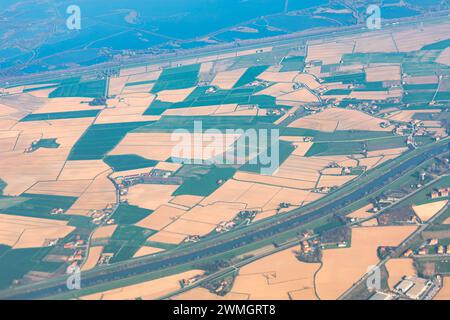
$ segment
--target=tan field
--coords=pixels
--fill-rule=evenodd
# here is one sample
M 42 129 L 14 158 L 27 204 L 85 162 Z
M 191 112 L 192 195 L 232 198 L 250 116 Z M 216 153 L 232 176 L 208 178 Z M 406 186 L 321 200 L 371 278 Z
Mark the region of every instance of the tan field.
M 378 157 L 363 158 L 358 160 L 360 166 L 364 166 L 369 170 L 375 167 L 380 164 L 380 160 L 381 161 L 383 157 L 381 156 L 376 156 Z
M 136 225 L 138 226 L 155 230 L 160 230 L 182 216 L 187 212 L 181 209 L 166 205 L 162 205 L 153 212 L 153 213 L 137 223 Z
M 315 187 L 315 182 L 297 180 L 289 178 L 285 178 L 273 176 L 261 175 L 253 173 L 249 173 L 240 171 L 237 171 L 233 178 L 234 180 L 259 183 L 276 186 L 292 188 L 301 189 L 311 189 Z
M 164 161 L 172 156 L 180 158 L 197 159 L 207 160 L 215 156 L 220 156 L 238 139 L 239 135 L 235 134 L 203 134 L 201 140 L 201 147 L 194 148 L 194 135 L 183 133 L 130 133 L 109 153 L 113 155 L 124 154 L 136 154 L 149 159 Z
M 88 179 L 93 180 L 97 176 L 102 173 L 106 172 L 110 170 L 109 166 L 105 164 L 102 160 L 83 160 L 81 161 L 66 161 L 63 167 L 59 176 L 59 180 L 77 180 L 75 179 L 84 180 Z
M 365 70 L 368 82 L 385 81 L 400 81 L 401 79 L 401 69 L 400 65 L 382 65 L 380 66 L 369 67 L 365 69 Z
M 128 81 L 128 76 L 123 76 L 121 77 L 111 77 L 109 80 L 108 95 L 112 96 L 121 94 L 125 86 Z
M 305 102 L 318 102 L 319 98 L 307 88 L 303 88 L 301 89 L 293 92 L 278 96 L 277 99 L 277 103 L 281 103 L 283 101 Z
M 180 244 L 186 237 L 186 235 L 177 233 L 169 232 L 163 230 L 151 236 L 146 240 L 151 241 L 152 241 L 170 244 Z
M 240 211 L 246 209 L 245 205 L 240 203 L 220 202 L 214 202 L 216 203 L 204 206 L 197 206 L 193 208 L 184 215 L 183 215 L 182 219 L 211 224 L 218 225 L 220 222 L 232 220 Z
M 196 87 L 190 87 L 192 88 L 173 90 L 164 90 L 157 93 L 158 100 L 166 102 L 170 102 L 174 103 L 183 101 L 193 92 Z
M 178 163 L 174 163 L 161 161 L 155 166 L 155 169 L 163 170 L 168 171 L 174 172 L 181 168 L 182 166 L 182 165 Z
M 420 219 L 425 222 L 432 218 L 433 216 L 439 212 L 447 205 L 448 201 L 449 200 L 444 200 L 446 201 L 438 201 L 416 206 L 412 206 L 413 210 Z
M 404 31 L 394 32 L 392 34 L 393 37 L 399 52 L 405 52 L 410 51 L 419 50 L 425 45 L 441 41 L 447 39 L 450 32 L 450 23 L 446 22 L 441 22 L 438 29 L 435 25 L 431 24 L 421 26 L 420 29 L 416 28 L 412 28 Z
M 137 251 L 133 257 L 140 257 L 148 255 L 151 255 L 165 250 L 163 249 L 147 246 L 143 246 Z
M 352 53 L 354 48 L 354 41 L 341 42 L 337 42 L 317 43 L 320 41 L 309 43 L 307 53 L 307 57 L 306 61 L 314 61 L 321 60 L 325 64 L 339 64 L 341 60 L 343 54 L 348 53 Z
M 51 240 L 63 238 L 75 229 L 75 227 L 67 226 L 67 221 L 19 216 L 16 215 L 0 214 L 0 243 L 4 245 L 10 246 L 15 249 L 24 248 L 39 247 L 44 246 L 46 240 Z
M 448 66 L 450 66 L 450 48 L 447 47 L 446 49 L 442 51 L 438 58 L 436 60 L 437 63 L 444 64 Z
M 316 279 L 316 287 L 318 294 L 321 299 L 330 300 L 338 298 L 343 292 L 349 288 L 367 272 L 369 267 L 377 264 L 379 260 L 377 256 L 376 251 L 378 246 L 397 246 L 409 235 L 416 229 L 416 226 L 382 226 L 378 227 L 358 227 L 352 229 L 352 235 L 351 248 L 343 248 L 323 250 L 323 267 L 318 273 Z
M 163 114 L 165 116 L 202 116 L 212 115 L 221 107 L 217 105 L 213 105 L 215 106 L 194 107 L 182 108 L 166 109 Z M 235 107 L 233 110 L 234 111 Z
M 152 121 L 158 120 L 161 116 L 149 116 L 143 115 L 155 97 L 154 95 L 146 91 L 143 93 L 136 93 L 122 94 L 117 98 L 108 100 L 107 102 L 108 108 L 102 110 L 98 116 L 95 123 L 99 124 L 125 122 Z
M 321 175 L 319 182 L 317 186 L 320 187 L 331 187 L 340 186 L 352 180 L 358 176 L 352 175 L 341 176 L 325 175 Z
M 443 286 L 442 288 L 434 298 L 434 300 L 450 300 L 450 277 L 444 277 L 443 280 Z
M 207 223 L 189 220 L 185 220 L 181 218 L 166 226 L 163 230 L 168 232 L 175 233 L 187 236 L 193 236 L 197 235 L 200 236 L 204 236 L 208 234 L 213 231 L 217 226 L 214 224 Z
M 55 181 L 51 181 L 39 182 L 26 191 L 27 193 L 38 194 L 43 194 L 64 196 L 68 196 L 79 197 L 88 187 L 92 180 L 59 180 Z
M 212 204 L 216 202 L 228 201 L 229 202 L 237 202 L 237 199 L 242 195 L 254 185 L 253 183 L 238 181 L 231 179 L 227 181 L 215 191 L 210 195 L 203 200 L 202 199 L 201 205 L 207 205 Z
M 349 218 L 366 219 L 371 217 L 375 214 L 371 212 L 368 211 L 373 208 L 373 204 L 369 204 L 365 206 L 357 210 L 356 210 L 346 216 Z
M 14 195 L 20 194 L 39 181 L 48 181 L 55 180 L 60 172 L 71 149 L 76 142 L 93 120 L 89 119 L 77 119 L 46 121 L 21 122 L 16 124 L 13 129 L 21 131 L 13 151 L 3 153 L 0 159 L 0 168 L 9 168 L 2 173 L 2 178 L 7 184 L 5 190 L 5 194 Z M 30 153 L 24 153 L 25 149 L 30 147 L 32 142 L 41 138 L 57 138 L 57 142 L 61 145 L 55 149 L 42 148 Z
M 447 218 L 441 223 L 444 224 L 450 224 L 450 217 L 448 218 Z
M 355 48 L 354 52 L 368 53 L 369 52 L 397 52 L 397 49 L 391 35 L 389 34 L 376 34 L 372 35 L 368 34 L 367 37 L 364 33 L 364 36 L 357 36 L 355 40 L 356 40 Z
M 373 151 L 369 151 L 367 154 L 368 157 L 373 157 L 383 155 L 383 156 L 387 156 L 391 155 L 395 156 L 399 155 L 407 150 L 407 148 L 394 148 L 392 149 L 385 149 Z
M 301 83 L 305 85 L 310 89 L 314 90 L 320 87 L 321 87 L 321 85 L 314 76 L 310 74 L 303 73 L 297 75 L 294 80 L 296 82 Z
M 137 74 L 141 74 L 146 72 L 147 68 L 146 66 L 137 66 L 139 67 L 125 68 L 121 69 L 120 72 L 120 76 L 127 76 Z
M 212 86 L 216 86 L 222 89 L 232 89 L 233 87 L 240 78 L 246 72 L 247 68 L 240 68 L 242 69 L 238 69 L 229 71 L 224 71 L 217 73 L 217 74 L 211 83 Z
M 170 203 L 182 206 L 187 208 L 191 208 L 198 204 L 204 197 L 200 196 L 188 195 L 178 195 L 180 196 L 175 196 L 170 202 Z
M 439 81 L 438 77 L 435 75 L 432 75 L 428 76 L 413 76 L 403 77 L 403 81 L 407 84 L 431 84 L 438 83 Z
M 223 297 L 215 294 L 204 288 L 200 287 L 196 287 L 188 291 L 175 296 L 170 299 L 173 300 L 248 300 L 248 295 L 246 294 L 237 293 L 231 292 L 227 294 L 227 295 Z
M 87 215 L 93 210 L 100 210 L 106 208 L 108 205 L 116 203 L 116 190 L 114 185 L 108 177 L 110 171 L 98 175 L 84 192 L 67 211 L 67 214 L 83 215 Z
M 89 251 L 88 256 L 81 269 L 81 271 L 85 271 L 93 269 L 96 266 L 99 259 L 100 258 L 104 248 L 103 246 L 96 246 L 98 247 L 93 247 L 89 248 Z
M 302 157 L 294 155 L 290 155 L 282 164 L 274 175 L 274 176 L 279 177 L 302 180 L 312 182 L 316 182 L 319 178 L 320 174 L 319 172 L 327 167 L 332 162 L 325 159 L 321 159 L 317 157 Z
M 416 113 L 438 113 L 442 111 L 438 109 L 431 109 L 429 110 L 403 110 L 396 112 L 387 118 L 390 119 L 388 120 L 407 122 L 411 121 Z
M 128 79 L 128 83 L 142 82 L 149 81 L 156 81 L 159 77 L 162 71 L 163 70 L 157 70 L 155 71 L 147 72 L 143 73 L 139 73 L 130 75 Z
M 313 276 L 319 267 L 318 263 L 305 263 L 298 261 L 291 249 L 287 249 L 251 263 L 241 268 L 236 278 L 230 293 L 225 296 L 230 295 L 234 297 L 238 294 L 247 296 L 252 300 L 262 299 L 263 300 L 274 299 L 278 300 L 283 299 L 292 299 L 309 300 L 316 299 L 314 292 Z
M 292 83 L 277 83 L 270 86 L 263 90 L 257 92 L 258 95 L 269 95 L 274 97 L 278 97 L 294 91 Z
M 402 89 L 398 88 L 394 88 L 386 91 L 353 91 L 348 97 L 350 98 L 366 100 L 374 100 L 378 101 L 385 100 L 392 98 L 401 98 L 403 94 L 403 93 Z
M 131 187 L 125 199 L 128 200 L 129 204 L 152 210 L 156 210 L 160 206 L 169 202 L 173 198 L 172 193 L 180 186 L 174 185 L 145 184 L 142 184 Z
M 310 195 L 310 191 L 306 191 L 302 190 L 287 188 L 283 188 L 273 196 L 269 200 L 265 205 L 263 209 L 264 211 L 278 209 L 281 203 L 288 203 L 292 206 L 299 206 L 303 204 L 307 200 Z M 289 208 L 289 210 L 291 209 L 293 208 Z
M 361 223 L 361 226 L 364 227 L 374 227 L 379 225 L 378 222 L 379 221 L 375 218 L 368 220 Z
M 270 82 L 279 82 L 292 83 L 299 73 L 297 71 L 281 72 L 280 72 L 265 71 L 256 78 Z
M 324 175 L 341 175 L 343 169 L 341 167 L 337 167 L 335 168 L 326 168 L 322 170 L 321 169 L 321 174 Z
M 101 226 L 95 230 L 93 234 L 92 235 L 92 240 L 102 239 L 106 239 L 110 238 L 113 234 L 117 227 L 117 225 L 109 225 L 105 226 Z
M 89 106 L 87 102 L 91 100 L 90 98 L 81 98 L 75 97 L 73 98 L 55 98 L 47 99 L 43 105 L 33 112 L 33 114 L 61 112 L 77 111 L 102 109 L 104 106 Z
M 391 126 L 387 128 L 381 128 L 380 124 L 386 121 L 385 120 L 373 117 L 362 112 L 355 110 L 336 108 L 328 108 L 322 112 L 304 117 L 296 120 L 289 125 L 289 127 L 304 128 L 328 132 L 332 132 L 336 130 L 358 130 L 381 131 L 388 131 L 393 130 Z
M 395 285 L 401 281 L 404 276 L 412 276 L 417 274 L 417 273 L 414 267 L 413 259 L 405 258 L 401 258 L 397 259 L 389 259 L 385 265 L 388 273 L 388 283 L 390 290 L 394 289 Z
M 134 300 L 138 298 L 141 298 L 145 300 L 152 300 L 157 299 L 181 288 L 180 283 L 179 282 L 184 279 L 189 279 L 197 275 L 201 275 L 205 272 L 201 270 L 192 270 L 186 272 L 144 282 L 137 284 L 115 289 L 80 297 L 84 300 Z

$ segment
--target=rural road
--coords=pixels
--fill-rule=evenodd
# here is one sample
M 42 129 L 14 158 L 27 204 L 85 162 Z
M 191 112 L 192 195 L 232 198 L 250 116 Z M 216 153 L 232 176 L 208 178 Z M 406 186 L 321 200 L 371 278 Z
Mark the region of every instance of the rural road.
M 305 224 L 321 218 L 339 208 L 349 203 L 354 202 L 381 188 L 389 179 L 414 167 L 428 159 L 449 150 L 448 139 L 439 144 L 434 145 L 429 149 L 421 150 L 414 156 L 402 162 L 397 163 L 388 171 L 376 176 L 373 180 L 359 186 L 349 193 L 330 201 L 311 211 L 300 215 L 291 215 L 282 220 L 275 220 L 268 224 L 261 224 L 259 228 L 253 229 L 248 227 L 240 229 L 235 238 L 227 238 L 227 234 L 215 241 L 211 241 L 210 246 L 205 246 L 200 242 L 192 245 L 176 255 L 170 255 L 162 257 L 151 257 L 147 259 L 131 261 L 125 265 L 112 265 L 104 269 L 100 268 L 99 270 L 82 274 L 82 288 L 87 288 L 117 280 L 126 278 L 189 263 L 224 253 L 229 251 L 260 240 L 272 238 L 278 234 L 291 230 L 295 230 Z M 44 298 L 68 292 L 64 278 L 54 279 L 49 281 L 0 292 L 0 299 L 35 299 Z

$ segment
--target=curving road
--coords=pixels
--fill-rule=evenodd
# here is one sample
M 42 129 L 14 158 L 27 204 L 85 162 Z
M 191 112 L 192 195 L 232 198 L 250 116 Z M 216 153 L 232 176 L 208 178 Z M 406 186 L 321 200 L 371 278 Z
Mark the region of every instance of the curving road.
M 165 269 L 226 252 L 259 240 L 269 238 L 286 231 L 295 229 L 304 224 L 320 218 L 349 203 L 354 202 L 380 189 L 390 179 L 401 173 L 410 170 L 426 160 L 439 154 L 446 152 L 450 149 L 450 143 L 446 141 L 442 144 L 436 144 L 432 148 L 424 150 L 411 158 L 398 164 L 369 182 L 360 186 L 355 190 L 343 196 L 329 202 L 303 215 L 292 215 L 283 220 L 274 220 L 271 224 L 262 226 L 257 230 L 242 229 L 237 237 L 219 242 L 221 240 L 211 242 L 209 246 L 201 247 L 202 242 L 193 245 L 176 256 L 162 257 L 158 260 L 154 259 L 147 261 L 132 261 L 127 265 L 113 265 L 106 269 L 91 273 L 83 274 L 81 287 L 85 288 L 121 279 Z M 58 282 L 51 281 L 7 291 L 0 292 L 0 299 L 40 299 L 68 292 L 65 282 L 65 278 L 61 278 Z

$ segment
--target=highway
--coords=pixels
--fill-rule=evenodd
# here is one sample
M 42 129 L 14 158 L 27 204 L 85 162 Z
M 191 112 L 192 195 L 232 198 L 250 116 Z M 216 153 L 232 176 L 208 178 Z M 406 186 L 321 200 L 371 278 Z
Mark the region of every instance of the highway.
M 201 242 L 192 245 L 181 252 L 173 255 L 157 257 L 146 260 L 132 260 L 126 265 L 112 265 L 107 268 L 82 274 L 82 287 L 87 288 L 113 281 L 123 279 L 193 262 L 199 262 L 203 259 L 216 255 L 225 253 L 229 251 L 260 240 L 273 238 L 278 234 L 291 230 L 295 230 L 306 223 L 314 221 L 332 213 L 339 208 L 363 198 L 384 186 L 387 181 L 415 167 L 430 158 L 448 151 L 450 147 L 448 138 L 429 148 L 417 150 L 417 154 L 402 162 L 396 162 L 394 166 L 366 183 L 358 183 L 356 189 L 321 205 L 308 212 L 301 214 L 285 215 L 268 223 L 259 224 L 257 228 L 242 228 L 234 238 L 228 238 L 226 233 L 212 241 L 206 246 Z M 28 286 L 24 286 L 13 290 L 0 291 L 0 299 L 40 299 L 68 292 L 64 278 L 59 279 Z
M 0 86 L 7 86 L 13 84 L 17 85 L 43 81 L 50 79 L 62 79 L 82 75 L 84 76 L 89 75 L 94 76 L 109 69 L 120 68 L 128 68 L 146 65 L 172 64 L 183 61 L 202 57 L 262 48 L 267 46 L 276 47 L 288 45 L 292 45 L 296 46 L 304 44 L 308 41 L 351 35 L 358 31 L 369 32 L 377 32 L 368 30 L 364 25 L 354 25 L 349 27 L 329 28 L 291 33 L 286 35 L 250 40 L 244 40 L 228 43 L 208 46 L 197 49 L 193 49 L 179 50 L 175 52 L 154 55 L 150 54 L 143 54 L 120 61 L 110 61 L 92 66 L 80 67 L 73 67 L 69 69 L 43 72 L 35 74 L 8 76 L 0 77 Z M 415 24 L 421 23 L 437 23 L 441 21 L 447 21 L 450 10 L 441 11 L 430 13 L 426 16 L 409 17 L 395 20 L 391 20 L 383 25 L 383 33 L 386 29 L 413 28 Z

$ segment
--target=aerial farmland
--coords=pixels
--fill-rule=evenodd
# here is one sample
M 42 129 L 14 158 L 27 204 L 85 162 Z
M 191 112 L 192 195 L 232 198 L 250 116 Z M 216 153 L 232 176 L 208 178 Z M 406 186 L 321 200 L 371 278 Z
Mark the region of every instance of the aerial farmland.
M 420 298 L 448 299 L 450 270 L 449 152 L 450 116 L 450 23 L 448 16 L 410 24 L 389 24 L 379 30 L 360 30 L 248 48 L 233 48 L 214 53 L 173 58 L 157 63 L 135 63 L 111 67 L 99 72 L 0 85 L 0 298 L 38 283 L 65 278 L 68 268 L 80 268 L 82 276 L 95 278 L 97 273 L 148 263 L 156 268 L 90 285 L 89 290 L 48 294 L 57 298 L 98 299 L 303 300 L 368 299 L 380 293 L 391 298 L 416 299 L 395 288 L 408 277 L 430 280 L 432 290 L 421 292 Z M 375 290 L 365 285 L 372 266 L 379 266 L 382 287 Z M 192 252 L 203 254 L 180 265 L 162 262 Z M 241 26 L 218 36 L 227 37 L 237 33 L 251 33 L 251 27 Z M 220 244 L 224 249 L 208 251 Z M 238 245 L 226 244 L 240 238 Z

